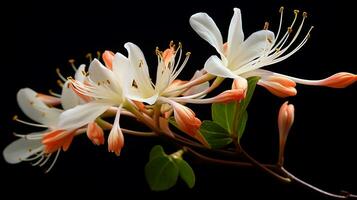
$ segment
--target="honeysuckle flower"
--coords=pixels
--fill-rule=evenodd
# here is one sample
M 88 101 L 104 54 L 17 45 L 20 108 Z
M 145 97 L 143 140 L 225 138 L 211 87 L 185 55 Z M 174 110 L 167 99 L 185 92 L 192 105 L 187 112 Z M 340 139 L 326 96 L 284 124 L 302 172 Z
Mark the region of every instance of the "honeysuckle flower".
M 128 68 L 132 69 L 133 78 L 131 91 L 129 94 L 129 98 L 136 101 L 143 102 L 153 105 L 155 103 L 159 96 L 166 96 L 166 91 L 171 90 L 176 85 L 175 80 L 178 76 L 185 66 L 191 53 L 187 53 L 185 58 L 181 65 L 180 62 L 182 51 L 180 43 L 176 50 L 174 44 L 170 42 L 170 48 L 162 52 L 157 49 L 156 51 L 158 58 L 158 63 L 156 75 L 156 79 L 155 84 L 151 81 L 148 68 L 144 55 L 141 50 L 138 46 L 129 42 L 124 45 L 128 52 Z M 175 57 L 179 51 L 179 56 L 177 64 L 175 58 Z
M 126 66 L 127 59 L 123 56 L 119 54 L 116 54 L 114 60 L 110 57 L 110 52 L 107 65 L 112 65 L 112 71 L 103 65 L 96 59 L 92 61 L 89 67 L 86 79 L 84 82 L 79 81 L 74 79 L 70 79 L 70 82 L 76 92 L 84 96 L 92 99 L 92 101 L 86 103 L 65 111 L 60 115 L 59 126 L 64 129 L 75 129 L 80 128 L 94 121 L 107 110 L 114 106 L 118 106 L 116 119 L 114 122 L 112 130 L 109 135 L 108 140 L 108 149 L 110 152 L 114 152 L 118 155 L 123 146 L 124 140 L 119 124 L 119 118 L 121 109 L 126 103 L 126 97 L 132 86 L 128 83 L 132 79 L 130 75 L 131 73 Z
M 63 84 L 62 93 L 57 97 L 37 93 L 31 89 L 25 88 L 18 91 L 17 98 L 18 104 L 21 109 L 29 118 L 38 123 L 39 124 L 22 121 L 15 116 L 15 120 L 31 126 L 46 128 L 46 130 L 25 135 L 17 134 L 20 138 L 7 146 L 4 150 L 3 154 L 6 161 L 14 164 L 23 161 L 38 161 L 33 164 L 43 166 L 49 160 L 53 153 L 56 153 L 55 157 L 47 171 L 49 171 L 53 166 L 61 150 L 66 151 L 69 147 L 74 136 L 85 132 L 85 129 L 76 129 L 70 130 L 60 129 L 58 126 L 59 117 L 63 110 L 53 107 L 59 103 L 61 104 L 64 110 L 72 108 L 81 103 L 82 100 L 73 92 L 69 85 L 69 81 Z M 80 81 L 84 80 L 84 76 L 78 71 L 75 76 Z M 84 70 L 85 66 L 81 65 L 78 70 L 80 70 Z
M 283 164 L 284 158 L 284 151 L 287 138 L 291 127 L 294 121 L 294 107 L 292 104 L 288 104 L 288 102 L 285 102 L 281 107 L 279 111 L 278 119 L 279 135 L 279 155 L 278 164 L 281 166 Z
M 295 10 L 295 16 L 293 21 L 283 36 L 279 38 L 282 24 L 283 12 L 283 8 L 280 9 L 281 17 L 277 36 L 275 37 L 274 33 L 268 30 L 261 30 L 254 33 L 245 40 L 242 28 L 241 13 L 238 8 L 234 8 L 234 13 L 229 27 L 227 43 L 223 43 L 223 39 L 219 30 L 212 18 L 205 13 L 198 13 L 193 15 L 190 19 L 190 23 L 193 29 L 205 40 L 215 47 L 221 58 L 216 56 L 212 56 L 206 61 L 204 69 L 209 73 L 222 77 L 236 79 L 241 82 L 241 87 L 244 88 L 247 86 L 246 81 L 241 79 L 258 75 L 263 76 L 255 71 L 265 66 L 271 65 L 286 59 L 296 52 L 305 44 L 309 37 L 310 32 L 313 27 L 311 27 L 306 35 L 300 43 L 293 49 L 288 52 L 291 46 L 296 40 L 302 29 L 305 19 L 307 16 L 306 12 L 303 13 L 303 18 L 294 36 L 289 43 L 287 42 L 291 34 L 299 12 Z M 270 77 L 263 77 L 259 84 L 264 86 L 274 93 L 283 96 L 292 95 L 296 94 L 290 82 L 273 79 Z M 265 28 L 269 28 L 267 22 Z
M 32 126 L 46 128 L 46 130 L 25 135 L 15 134 L 21 138 L 10 144 L 4 149 L 3 154 L 5 159 L 8 163 L 15 164 L 24 161 L 33 161 L 38 160 L 32 165 L 38 165 L 43 166 L 49 160 L 53 153 L 56 153 L 55 157 L 47 171 L 49 171 L 53 166 L 61 150 L 66 151 L 71 143 L 73 136 L 84 132 L 84 130 L 70 130 L 70 131 L 59 129 L 57 127 L 58 120 L 62 110 L 53 107 L 49 107 L 38 97 L 38 93 L 28 88 L 20 89 L 17 95 L 17 100 L 20 108 L 29 118 L 38 123 L 38 124 L 23 121 L 15 118 L 18 121 Z

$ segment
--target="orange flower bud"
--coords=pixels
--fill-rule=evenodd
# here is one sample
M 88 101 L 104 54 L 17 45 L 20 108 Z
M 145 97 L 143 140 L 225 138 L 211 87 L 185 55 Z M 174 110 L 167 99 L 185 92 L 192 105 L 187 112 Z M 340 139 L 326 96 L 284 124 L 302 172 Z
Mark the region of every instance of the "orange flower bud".
M 112 65 L 114 57 L 114 53 L 111 51 L 105 51 L 102 56 L 103 59 L 105 64 L 108 69 L 112 70 Z
M 357 75 L 345 72 L 339 72 L 341 73 L 337 73 L 325 79 L 321 80 L 321 85 L 333 88 L 344 88 L 352 84 L 357 81 Z
M 242 100 L 245 96 L 245 94 L 244 90 L 240 89 L 233 89 L 231 90 L 227 90 L 223 92 L 215 97 L 214 98 L 214 102 L 219 103 L 228 103 L 234 101 L 238 101 Z
M 99 145 L 104 144 L 104 134 L 103 130 L 97 123 L 93 122 L 92 122 L 88 124 L 87 131 L 87 135 L 89 139 L 94 143 L 92 144 Z
M 289 132 L 292 125 L 294 121 L 294 107 L 291 103 L 289 106 L 288 102 L 286 102 L 281 106 L 278 117 L 279 137 L 279 157 L 278 164 L 281 165 L 283 164 L 284 156 L 284 151 L 287 138 Z

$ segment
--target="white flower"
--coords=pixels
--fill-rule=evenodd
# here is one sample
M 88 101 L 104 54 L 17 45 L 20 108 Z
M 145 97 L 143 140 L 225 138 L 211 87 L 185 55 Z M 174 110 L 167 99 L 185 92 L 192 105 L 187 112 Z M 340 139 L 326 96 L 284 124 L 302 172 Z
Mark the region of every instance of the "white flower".
M 130 99 L 150 104 L 154 104 L 159 96 L 168 96 L 177 95 L 181 92 L 172 93 L 175 89 L 176 84 L 175 80 L 181 72 L 185 66 L 189 58 L 190 53 L 186 53 L 186 57 L 182 63 L 180 63 L 182 52 L 181 44 L 180 43 L 176 50 L 172 42 L 170 43 L 170 47 L 163 52 L 162 52 L 157 49 L 156 51 L 158 58 L 158 64 L 156 74 L 156 80 L 154 84 L 151 80 L 148 68 L 144 55 L 138 46 L 134 44 L 129 42 L 124 45 L 128 52 L 128 56 L 129 64 L 128 68 L 132 69 L 133 79 L 131 91 L 128 95 Z M 207 84 L 200 84 L 201 90 L 206 88 L 201 88 L 207 86 Z M 176 56 L 178 52 L 179 56 L 176 63 Z
M 20 120 L 15 115 L 14 119 L 25 124 L 37 127 L 46 128 L 46 130 L 23 135 L 19 134 L 14 134 L 21 138 L 11 143 L 4 149 L 3 154 L 6 162 L 14 164 L 24 161 L 34 161 L 33 165 L 37 165 L 42 166 L 47 163 L 52 156 L 56 151 L 56 155 L 47 171 L 48 172 L 53 166 L 60 152 L 61 148 L 65 151 L 67 150 L 74 136 L 84 132 L 84 130 L 65 130 L 59 129 L 57 125 L 59 120 L 59 117 L 63 110 L 45 105 L 49 102 L 61 102 L 63 108 L 68 109 L 77 105 L 81 102 L 78 96 L 68 86 L 69 82 L 66 82 L 63 87 L 60 99 L 56 99 L 57 97 L 43 95 L 36 92 L 29 88 L 20 89 L 17 95 L 18 104 L 24 114 L 37 123 L 32 123 Z M 75 77 L 79 80 L 81 80 L 81 74 L 77 72 Z M 84 64 L 78 70 L 84 70 Z
M 130 80 L 132 80 L 130 69 L 126 68 L 128 62 L 127 58 L 120 54 L 116 54 L 112 64 L 112 71 L 103 65 L 96 59 L 93 60 L 90 65 L 87 73 L 83 72 L 83 73 L 88 75 L 83 82 L 77 80 L 71 79 L 71 83 L 75 91 L 80 95 L 87 98 L 91 98 L 92 100 L 84 104 L 79 105 L 71 109 L 67 110 L 61 114 L 58 126 L 63 129 L 71 130 L 80 128 L 94 121 L 98 117 L 110 108 L 114 106 L 119 107 L 117 111 L 117 120 L 114 122 L 112 130 L 108 138 L 108 150 L 114 152 L 118 155 L 124 143 L 123 135 L 119 126 L 119 116 L 121 111 L 121 107 L 125 106 L 127 95 L 132 86 Z M 119 145 L 109 145 L 111 144 L 121 144 Z M 121 140 L 119 141 L 112 141 L 114 140 Z M 118 135 L 115 137 L 112 135 Z
M 268 65 L 271 65 L 284 60 L 289 57 L 301 48 L 305 44 L 309 37 L 309 33 L 313 27 L 311 27 L 306 35 L 303 39 L 294 49 L 290 50 L 291 46 L 295 42 L 301 31 L 307 14 L 303 12 L 303 18 L 293 38 L 288 42 L 298 15 L 298 11 L 294 10 L 295 18 L 282 37 L 280 33 L 282 23 L 283 8 L 280 9 L 281 17 L 278 32 L 276 38 L 273 32 L 265 29 L 269 28 L 267 22 L 265 28 L 252 34 L 245 40 L 242 28 L 241 15 L 239 8 L 234 8 L 234 13 L 229 27 L 227 43 L 223 43 L 222 35 L 213 20 L 205 13 L 198 13 L 193 15 L 190 19 L 190 23 L 193 29 L 204 39 L 214 47 L 215 47 L 221 58 L 212 55 L 206 62 L 204 68 L 207 72 L 217 76 L 228 78 L 239 79 L 242 85 L 242 89 L 246 87 L 246 81 L 241 79 L 257 75 L 255 73 L 258 69 Z

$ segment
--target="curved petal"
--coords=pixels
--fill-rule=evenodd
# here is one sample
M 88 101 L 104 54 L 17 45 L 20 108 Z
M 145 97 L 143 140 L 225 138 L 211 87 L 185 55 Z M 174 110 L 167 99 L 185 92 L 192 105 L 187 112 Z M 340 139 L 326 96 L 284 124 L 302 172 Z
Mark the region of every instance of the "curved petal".
M 122 93 L 120 83 L 112 71 L 107 68 L 96 59 L 94 59 L 91 63 L 88 70 L 89 75 L 90 79 L 96 83 L 101 84 L 109 84 L 109 87 L 116 92 L 121 93 Z
M 252 60 L 261 56 L 263 52 L 270 49 L 271 42 L 274 41 L 274 33 L 270 31 L 266 30 L 262 30 L 256 32 L 252 34 L 242 43 L 241 44 L 238 50 L 231 55 L 230 64 L 234 68 L 232 69 L 237 69 Z
M 128 42 L 123 46 L 127 49 L 129 56 L 128 56 L 130 64 L 135 76 L 135 80 L 138 88 L 143 95 L 144 96 L 149 97 L 147 96 L 152 96 L 154 92 L 154 88 L 152 87 L 152 83 L 150 77 L 147 64 L 144 55 L 141 50 L 138 46 L 132 43 Z
M 24 138 L 20 138 L 11 143 L 5 148 L 3 152 L 3 156 L 6 162 L 11 164 L 15 164 L 25 160 L 31 156 L 41 151 L 42 151 L 43 147 L 41 140 L 42 139 L 36 140 L 32 140 Z M 44 132 L 35 132 L 28 135 L 40 134 Z
M 231 78 L 236 78 L 236 75 L 233 74 L 231 70 L 227 68 L 217 56 L 211 56 L 206 62 L 204 66 L 204 69 L 209 73 L 220 77 Z
M 224 55 L 223 50 L 223 41 L 222 36 L 220 31 L 211 17 L 206 13 L 197 13 L 193 15 L 190 18 L 189 22 L 191 26 L 200 36 L 214 47 L 216 48 L 217 52 L 221 54 L 222 55 Z
M 66 130 L 76 129 L 81 127 L 93 121 L 99 116 L 112 106 L 114 105 L 112 104 L 111 104 L 103 102 L 93 101 L 95 102 L 91 102 L 81 105 L 79 105 L 73 108 L 62 113 L 60 116 L 58 127 L 61 129 L 68 129 Z
M 31 89 L 29 88 L 23 88 L 18 91 L 17 96 L 17 101 L 19 106 L 24 113 L 31 119 L 39 123 L 52 127 L 56 125 L 58 121 L 59 115 L 60 115 L 62 111 L 58 109 L 54 108 L 49 108 L 47 105 L 37 98 L 37 93 Z
M 85 72 L 85 68 L 86 66 L 85 64 L 81 64 L 77 70 L 75 74 L 75 80 L 76 80 L 83 83 L 86 78 L 86 76 L 84 72 Z
M 66 81 L 62 88 L 61 99 L 61 103 L 64 110 L 67 110 L 72 108 L 80 104 L 81 101 L 77 94 L 73 91 L 71 87 L 69 87 L 70 81 Z
M 159 95 L 158 93 L 154 94 L 153 96 L 146 98 L 145 98 L 140 95 L 141 94 L 135 95 L 128 94 L 127 97 L 128 98 L 132 100 L 138 101 L 140 102 L 144 102 L 148 104 L 153 105 L 156 101 L 158 99 Z
M 120 78 L 121 85 L 122 85 L 124 90 L 125 90 L 130 87 L 131 87 L 134 77 L 133 70 L 131 66 L 130 67 L 129 59 L 120 53 L 116 53 L 114 57 L 113 63 L 113 67 L 112 69 L 115 75 Z
M 237 52 L 240 47 L 240 45 L 243 41 L 244 39 L 244 35 L 242 27 L 241 14 L 241 13 L 240 9 L 236 8 L 234 8 L 234 14 L 231 20 L 229 28 L 227 44 L 228 44 L 228 52 L 227 54 L 228 60 Z

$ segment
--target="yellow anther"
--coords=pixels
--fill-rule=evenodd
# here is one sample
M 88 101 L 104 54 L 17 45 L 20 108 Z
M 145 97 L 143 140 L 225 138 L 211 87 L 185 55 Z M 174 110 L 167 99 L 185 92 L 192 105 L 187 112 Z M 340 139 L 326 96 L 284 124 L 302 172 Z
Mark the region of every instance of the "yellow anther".
M 303 12 L 303 14 L 302 14 L 305 19 L 307 16 L 307 12 Z
M 288 27 L 288 31 L 289 35 L 293 30 L 292 27 Z
M 57 84 L 61 87 L 63 87 L 63 82 L 61 80 L 57 80 Z
M 301 11 L 298 10 L 294 10 L 294 14 L 296 15 Z
M 85 57 L 90 60 L 90 63 L 93 59 L 92 58 L 92 54 L 91 53 L 87 53 Z

